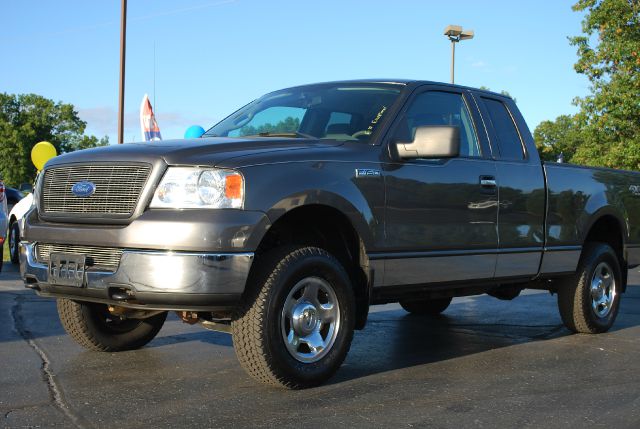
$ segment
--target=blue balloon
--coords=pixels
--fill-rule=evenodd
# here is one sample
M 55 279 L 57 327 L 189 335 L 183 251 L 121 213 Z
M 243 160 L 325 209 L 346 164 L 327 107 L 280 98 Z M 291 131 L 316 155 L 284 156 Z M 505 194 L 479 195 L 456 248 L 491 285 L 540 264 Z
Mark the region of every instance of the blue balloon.
M 185 133 L 184 136 L 185 139 L 199 138 L 200 137 L 205 133 L 205 131 L 202 126 L 197 125 L 193 125 L 188 128 Z

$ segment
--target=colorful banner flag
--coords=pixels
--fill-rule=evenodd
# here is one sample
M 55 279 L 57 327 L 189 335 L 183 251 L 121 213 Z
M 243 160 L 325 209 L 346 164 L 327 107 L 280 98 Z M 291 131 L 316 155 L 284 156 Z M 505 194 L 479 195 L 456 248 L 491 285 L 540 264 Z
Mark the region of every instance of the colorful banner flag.
M 143 141 L 149 141 L 162 140 L 159 127 L 155 118 L 152 107 L 147 94 L 145 94 L 142 101 L 140 109 L 140 118 L 142 137 Z

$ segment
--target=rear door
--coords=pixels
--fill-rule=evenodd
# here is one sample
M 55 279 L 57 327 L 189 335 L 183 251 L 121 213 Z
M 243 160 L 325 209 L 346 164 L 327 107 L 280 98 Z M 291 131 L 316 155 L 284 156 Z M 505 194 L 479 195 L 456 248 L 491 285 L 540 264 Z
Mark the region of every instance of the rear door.
M 535 147 L 528 129 L 512 99 L 488 96 L 476 93 L 475 97 L 481 110 L 489 137 L 496 168 L 499 201 L 498 220 L 498 253 L 495 276 L 499 278 L 531 276 L 538 274 L 544 243 L 544 222 L 545 200 L 544 175 L 537 151 L 527 149 Z
M 385 275 L 383 283 L 387 286 L 430 283 L 493 278 L 497 248 L 497 191 L 494 185 L 496 170 L 484 136 L 478 130 L 485 131 L 480 125 L 480 117 L 468 92 L 452 87 L 427 86 L 416 90 L 392 126 L 386 143 L 390 149 L 395 141 L 412 141 L 417 126 L 430 125 L 453 125 L 460 128 L 461 142 L 461 156 L 450 159 L 418 159 L 399 161 L 392 159 L 384 164 L 384 172 L 386 195 L 385 254 L 369 256 L 385 259 Z

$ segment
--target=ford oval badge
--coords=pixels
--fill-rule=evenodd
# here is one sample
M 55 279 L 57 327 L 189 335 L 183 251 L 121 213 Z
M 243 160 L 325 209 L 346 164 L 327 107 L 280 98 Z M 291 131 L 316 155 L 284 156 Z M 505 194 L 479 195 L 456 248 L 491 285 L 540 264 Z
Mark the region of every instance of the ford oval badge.
M 87 181 L 82 181 L 76 183 L 72 186 L 71 191 L 74 195 L 78 197 L 85 198 L 90 196 L 94 194 L 96 187 L 94 183 Z

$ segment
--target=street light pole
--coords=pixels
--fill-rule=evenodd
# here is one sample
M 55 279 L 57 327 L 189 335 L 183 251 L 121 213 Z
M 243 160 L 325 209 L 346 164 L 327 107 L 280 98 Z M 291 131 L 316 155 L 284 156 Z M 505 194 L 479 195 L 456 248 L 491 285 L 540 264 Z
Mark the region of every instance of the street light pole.
M 448 37 L 451 42 L 452 47 L 451 64 L 451 83 L 454 84 L 455 55 L 455 45 L 462 40 L 472 39 L 474 36 L 473 30 L 463 30 L 461 26 L 450 25 L 445 28 L 444 35 Z
M 457 43 L 452 40 L 451 43 L 451 67 L 450 74 L 451 84 L 454 84 L 454 80 L 455 60 L 455 44 Z
M 119 87 L 118 123 L 118 144 L 122 144 L 124 139 L 123 136 L 124 131 L 123 127 L 124 113 L 124 100 L 125 78 L 126 39 L 126 18 L 127 0 L 121 0 L 121 21 L 120 44 L 120 64 Z

